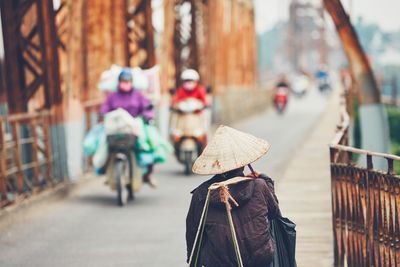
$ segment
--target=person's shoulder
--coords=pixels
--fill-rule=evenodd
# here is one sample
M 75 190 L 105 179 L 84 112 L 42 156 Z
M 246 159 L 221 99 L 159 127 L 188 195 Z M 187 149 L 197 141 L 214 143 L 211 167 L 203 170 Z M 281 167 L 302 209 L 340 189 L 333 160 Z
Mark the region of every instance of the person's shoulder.
M 183 86 L 180 86 L 176 88 L 176 92 L 180 92 L 184 91 L 184 90 Z
M 136 89 L 132 90 L 132 95 L 141 96 L 139 97 L 144 97 L 144 94 L 139 90 Z
M 205 86 L 201 85 L 203 84 L 198 84 L 196 87 L 196 88 L 198 91 L 202 91 L 203 93 L 203 91 L 206 92 L 206 90 Z
M 118 97 L 118 92 L 112 92 L 108 94 L 106 99 L 108 100 L 106 101 L 111 101 L 116 98 Z
M 273 186 L 274 182 L 273 179 L 268 176 L 264 174 L 260 174 L 259 177 L 258 177 L 255 179 L 254 180 L 257 186 L 260 187 L 260 186 L 263 187 L 265 186 L 266 187 L 269 185 L 267 184 L 272 184 Z
M 190 192 L 192 195 L 193 199 L 201 200 L 206 197 L 208 190 L 209 186 L 213 183 L 214 183 L 214 177 L 204 182 Z
M 119 92 L 117 91 L 112 91 L 114 92 L 110 92 L 107 96 L 109 98 L 111 98 L 119 95 Z
M 184 95 L 184 90 L 182 86 L 178 86 L 180 87 L 177 87 L 173 95 L 173 98 L 180 97 L 183 93 Z
M 256 178 L 251 181 L 255 184 L 256 188 L 261 189 L 267 186 L 265 179 L 258 177 L 260 178 Z
M 149 100 L 145 95 L 144 93 L 140 91 L 135 89 L 134 91 L 133 89 L 133 94 L 134 96 L 146 101 L 150 101 Z
M 208 190 L 209 184 L 207 180 L 206 182 L 204 182 L 195 188 L 190 192 L 192 195 L 196 195 L 206 190 Z

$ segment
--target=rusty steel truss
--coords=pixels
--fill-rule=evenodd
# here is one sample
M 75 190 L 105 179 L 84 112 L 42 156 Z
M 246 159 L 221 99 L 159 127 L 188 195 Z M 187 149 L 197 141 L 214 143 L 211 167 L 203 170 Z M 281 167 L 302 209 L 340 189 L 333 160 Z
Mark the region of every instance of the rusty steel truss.
M 83 52 L 82 56 L 83 68 L 83 83 L 84 91 L 92 90 L 88 86 L 88 66 L 87 47 L 85 27 L 82 28 L 82 40 L 72 40 L 72 27 L 77 27 L 71 19 L 72 8 L 82 8 L 82 14 L 83 26 L 86 22 L 87 5 L 85 1 L 81 7 L 70 0 L 61 0 L 58 6 L 53 6 L 53 0 L 0 0 L 4 41 L 5 57 L 6 89 L 7 101 L 10 113 L 28 112 L 28 103 L 33 97 L 35 102 L 34 109 L 48 109 L 54 104 L 61 104 L 61 98 L 67 87 L 67 80 L 73 78 L 68 70 L 67 62 L 71 52 L 69 50 L 70 42 L 75 42 L 74 47 L 80 46 Z M 119 15 L 124 18 L 126 29 L 119 31 L 124 33 L 121 40 L 123 49 L 117 53 L 125 55 L 125 66 L 149 68 L 156 64 L 154 41 L 154 31 L 152 21 L 152 10 L 151 1 L 141 0 L 122 0 L 120 5 L 113 1 L 111 3 L 116 16 Z M 120 27 L 124 26 L 118 24 L 111 27 Z M 79 11 L 74 10 L 75 14 Z M 120 40 L 119 36 L 115 39 Z
M 208 1 L 200 0 L 201 1 L 193 0 L 175 0 L 174 14 L 175 16 L 173 40 L 174 48 L 174 54 L 173 58 L 175 67 L 176 80 L 176 84 L 179 84 L 180 80 L 179 78 L 180 74 L 184 69 L 191 68 L 201 71 L 201 70 L 204 65 L 204 57 L 201 56 L 204 52 L 207 40 L 206 28 L 207 26 L 207 19 L 206 17 Z
M 0 2 L 4 42 L 5 57 L 6 81 L 9 111 L 12 112 L 23 112 L 27 110 L 27 104 L 29 99 L 36 94 L 40 94 L 38 100 L 42 108 L 49 108 L 52 104 L 61 102 L 61 96 L 59 88 L 58 57 L 57 51 L 56 34 L 52 1 L 30 0 L 18 0 L 12 1 L 2 0 Z
M 348 134 L 349 118 L 344 108 L 342 112 L 343 121 L 335 138 L 330 147 L 331 163 L 332 207 L 332 211 L 334 246 L 334 266 L 377 266 L 400 266 L 400 176 L 393 171 L 394 162 L 400 162 L 400 157 L 392 155 L 372 152 L 353 148 L 348 146 Z M 386 172 L 376 170 L 373 166 L 373 158 L 386 159 L 388 168 Z M 359 166 L 353 161 L 356 157 L 365 159 L 366 167 Z
M 126 0 L 126 22 L 127 28 L 126 45 L 127 65 L 132 67 L 139 66 L 143 68 L 148 68 L 153 67 L 156 63 L 154 44 L 154 28 L 152 22 L 152 10 L 151 1 L 143 0 Z

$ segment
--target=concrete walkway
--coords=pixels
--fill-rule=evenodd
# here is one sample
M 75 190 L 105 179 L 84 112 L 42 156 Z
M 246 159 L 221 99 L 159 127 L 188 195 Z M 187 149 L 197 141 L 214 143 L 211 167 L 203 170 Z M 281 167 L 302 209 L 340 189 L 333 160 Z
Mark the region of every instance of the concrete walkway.
M 335 125 L 339 122 L 339 92 L 334 92 L 334 94 L 330 99 L 325 110 L 317 124 L 301 146 L 294 151 L 291 161 L 287 166 L 281 180 L 276 181 L 276 190 L 282 212 L 284 216 L 289 218 L 297 224 L 297 246 L 296 256 L 298 267 L 312 267 L 333 266 L 333 260 L 331 214 L 331 197 L 330 180 L 329 149 L 328 145 L 333 137 L 335 129 Z

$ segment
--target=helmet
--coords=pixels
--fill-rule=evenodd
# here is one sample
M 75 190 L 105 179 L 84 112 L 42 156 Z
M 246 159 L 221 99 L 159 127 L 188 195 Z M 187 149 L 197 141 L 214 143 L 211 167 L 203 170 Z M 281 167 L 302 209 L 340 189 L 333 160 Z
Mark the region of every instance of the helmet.
M 131 70 L 128 68 L 124 68 L 120 73 L 118 79 L 119 81 L 123 80 L 124 81 L 131 81 L 133 80 L 133 76 Z
M 192 69 L 186 69 L 188 70 L 184 70 L 181 75 L 181 80 L 184 81 L 190 80 L 193 81 L 199 81 L 200 77 L 198 72 L 196 70 Z

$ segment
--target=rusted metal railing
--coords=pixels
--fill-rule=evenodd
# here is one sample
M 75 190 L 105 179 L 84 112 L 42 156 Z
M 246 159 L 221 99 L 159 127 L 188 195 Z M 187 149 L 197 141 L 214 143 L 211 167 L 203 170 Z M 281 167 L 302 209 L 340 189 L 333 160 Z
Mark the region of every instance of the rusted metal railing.
M 332 200 L 332 210 L 334 245 L 334 254 L 335 266 L 360 266 L 400 266 L 400 176 L 395 174 L 393 167 L 395 161 L 400 161 L 400 157 L 392 155 L 367 151 L 348 146 L 348 139 L 349 117 L 343 108 L 342 115 L 342 122 L 330 147 L 331 166 Z M 373 164 L 373 158 L 386 159 L 389 169 L 385 172 L 374 169 Z M 353 160 L 357 157 L 366 160 L 366 167 L 357 165 Z
M 19 114 L 7 116 L 0 116 L 0 208 L 40 191 L 59 182 L 53 173 L 53 161 L 51 147 L 51 142 L 50 125 L 51 113 L 47 111 L 43 112 L 30 114 Z
M 83 103 L 83 107 L 85 115 L 85 131 L 87 131 L 99 122 L 99 116 L 98 116 L 100 109 L 101 106 L 105 99 L 99 98 L 98 99 L 90 100 Z
M 383 104 L 396 106 L 399 107 L 400 107 L 400 98 L 395 98 L 388 96 L 382 95 L 382 96 L 381 100 Z
M 101 104 L 105 101 L 101 98 L 97 99 L 91 100 L 84 102 L 83 105 L 85 116 L 85 133 L 86 133 L 95 125 L 100 121 L 99 111 L 100 111 Z M 91 157 L 85 157 L 84 160 L 84 169 L 85 171 L 89 171 L 93 169 L 93 166 Z

